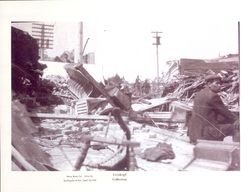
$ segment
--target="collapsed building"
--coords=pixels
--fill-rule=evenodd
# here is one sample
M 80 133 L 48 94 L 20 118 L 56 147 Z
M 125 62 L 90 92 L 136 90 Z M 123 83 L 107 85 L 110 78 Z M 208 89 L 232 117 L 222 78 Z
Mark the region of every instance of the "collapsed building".
M 195 146 L 189 143 L 187 135 L 187 125 L 192 109 L 192 101 L 196 92 L 200 90 L 205 84 L 204 75 L 209 74 L 221 75 L 223 80 L 223 100 L 233 110 L 239 113 L 239 70 L 238 63 L 232 65 L 224 61 L 222 65 L 214 64 L 199 60 L 181 60 L 180 64 L 174 65 L 180 72 L 172 82 L 165 81 L 162 97 L 147 99 L 143 97 L 134 97 L 135 93 L 124 88 L 120 85 L 128 83 L 117 77 L 108 80 L 104 84 L 96 81 L 94 77 L 86 70 L 82 64 L 66 64 L 65 69 L 68 74 L 68 79 L 64 79 L 58 76 L 52 76 L 45 79 L 38 75 L 41 86 L 31 94 L 18 91 L 13 84 L 12 89 L 14 93 L 12 104 L 12 169 L 29 171 L 42 170 L 52 171 L 69 170 L 96 170 L 129 171 L 141 170 L 145 171 L 158 170 L 193 170 L 197 169 L 220 170 L 239 170 L 239 143 L 235 142 L 199 141 Z M 23 75 L 15 72 L 16 66 L 21 59 L 12 54 L 12 78 L 25 78 L 30 76 L 26 74 L 26 68 L 22 68 Z M 18 30 L 18 40 L 26 38 L 25 42 L 33 42 L 32 38 Z M 16 42 L 12 41 L 12 53 L 19 52 L 19 55 L 23 55 L 19 48 L 15 48 Z M 39 65 L 37 56 L 35 60 L 28 60 L 36 70 Z M 32 55 L 37 54 L 37 47 Z M 34 43 L 29 48 L 35 47 Z M 212 65 L 217 67 L 215 71 Z

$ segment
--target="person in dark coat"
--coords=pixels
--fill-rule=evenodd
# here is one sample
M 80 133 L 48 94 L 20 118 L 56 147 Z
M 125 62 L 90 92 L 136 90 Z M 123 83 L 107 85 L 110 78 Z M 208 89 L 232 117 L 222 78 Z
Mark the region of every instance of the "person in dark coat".
M 198 92 L 194 99 L 194 102 L 191 119 L 189 120 L 188 127 L 188 133 L 191 143 L 196 143 L 197 139 L 208 140 L 213 140 L 222 141 L 227 136 L 234 136 L 235 132 L 239 133 L 239 122 L 237 117 L 231 112 L 228 109 L 224 104 L 220 97 L 217 93 L 219 92 L 220 88 L 220 80 L 218 76 L 207 77 L 207 84 L 205 88 Z
M 136 95 L 141 96 L 142 92 L 141 87 L 142 87 L 140 78 L 139 77 L 138 75 L 134 84 L 135 88 L 135 91 Z
M 142 86 L 142 90 L 143 94 L 149 94 L 151 89 L 151 86 L 147 79 L 146 79 Z

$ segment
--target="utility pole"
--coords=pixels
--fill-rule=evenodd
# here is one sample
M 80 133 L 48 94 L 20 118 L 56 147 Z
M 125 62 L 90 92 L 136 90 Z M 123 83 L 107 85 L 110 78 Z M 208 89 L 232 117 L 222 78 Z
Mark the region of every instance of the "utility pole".
M 83 62 L 83 22 L 80 22 L 79 25 L 79 61 L 78 62 L 82 64 Z
M 83 22 L 79 22 L 79 26 L 78 41 L 77 51 L 75 53 L 75 62 L 78 63 L 82 64 L 86 64 L 88 63 L 89 55 L 84 55 L 85 53 L 85 49 L 90 38 L 87 38 L 87 39 L 83 47 Z
M 238 21 L 238 51 L 239 63 L 239 67 L 240 65 L 240 21 Z
M 155 36 L 152 36 L 155 38 L 156 42 L 152 44 L 155 45 L 156 45 L 156 56 L 157 70 L 157 93 L 159 90 L 159 61 L 158 56 L 159 58 L 158 51 L 158 47 L 160 44 L 160 38 L 161 38 L 158 34 L 163 32 L 153 31 L 155 32 L 151 32 L 155 34 Z

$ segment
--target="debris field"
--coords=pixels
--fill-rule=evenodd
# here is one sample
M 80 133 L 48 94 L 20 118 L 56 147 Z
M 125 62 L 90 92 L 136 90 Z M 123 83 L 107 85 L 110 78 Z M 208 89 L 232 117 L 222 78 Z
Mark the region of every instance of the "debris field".
M 233 112 L 239 115 L 240 85 L 239 62 L 233 63 L 218 60 L 208 62 L 202 61 L 184 60 L 189 65 L 174 63 L 170 68 L 169 73 L 180 70 L 179 74 L 167 74 L 159 80 L 148 80 L 142 81 L 138 78 L 135 83 L 130 83 L 117 75 L 98 83 L 93 76 L 86 70 L 83 64 L 67 63 L 64 67 L 68 75 L 67 79 L 58 75 L 43 77 L 43 70 L 46 66 L 38 62 L 38 47 L 30 36 L 17 29 L 12 28 L 12 42 L 13 46 L 12 57 L 12 170 L 19 171 L 89 171 L 93 170 L 108 171 L 141 171 L 194 170 L 198 169 L 213 170 L 239 170 L 239 143 L 233 142 L 231 137 L 225 138 L 223 142 L 203 141 L 194 145 L 189 142 L 188 133 L 188 122 L 192 112 L 193 100 L 197 92 L 204 88 L 207 76 L 219 76 L 222 80 L 220 95 L 225 105 Z M 33 47 L 33 60 L 29 61 L 28 46 Z

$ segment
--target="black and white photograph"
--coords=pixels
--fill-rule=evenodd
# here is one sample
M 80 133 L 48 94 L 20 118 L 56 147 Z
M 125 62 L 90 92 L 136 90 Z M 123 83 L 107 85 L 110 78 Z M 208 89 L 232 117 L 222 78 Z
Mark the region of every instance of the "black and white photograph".
M 178 59 L 165 60 L 160 69 L 161 56 L 165 58 L 173 51 L 166 51 L 162 48 L 171 49 L 170 45 L 164 45 L 162 39 L 176 38 L 176 28 L 168 32 L 147 30 L 140 36 L 135 32 L 130 42 L 123 42 L 115 26 L 105 29 L 101 33 L 91 31 L 83 21 L 72 23 L 57 23 L 18 21 L 11 22 L 12 117 L 12 170 L 17 171 L 45 170 L 49 171 L 82 170 L 140 171 L 165 170 L 240 170 L 240 124 L 239 120 L 240 58 L 239 48 L 240 40 L 240 22 L 234 22 L 220 25 L 218 29 L 214 30 L 212 25 L 207 27 L 207 39 L 214 39 L 213 35 L 218 31 L 218 39 L 222 37 L 229 39 L 231 47 L 223 44 L 225 42 L 216 42 L 220 47 L 212 46 L 204 40 L 201 47 L 206 49 L 206 42 L 211 48 L 211 52 L 218 53 L 217 57 L 203 59 L 207 53 L 202 53 L 201 58 L 190 58 L 180 55 Z M 118 66 L 130 68 L 131 64 L 139 66 L 129 74 L 125 71 L 120 71 Z M 150 77 L 144 69 L 148 66 L 152 68 Z M 189 31 L 197 34 L 201 32 L 198 28 L 194 28 Z M 180 45 L 185 42 L 184 38 L 175 40 Z M 230 33 L 225 31 L 226 27 L 232 27 Z M 134 42 L 136 49 L 130 48 Z M 150 38 L 143 40 L 146 35 Z M 140 46 L 147 47 L 140 50 Z M 106 67 L 112 70 L 107 72 Z M 206 38 L 203 34 L 200 38 Z M 198 37 L 191 40 L 196 41 Z
M 246 98 L 242 93 L 247 82 L 241 80 L 247 70 L 243 66 L 244 50 L 242 36 L 246 35 L 245 29 L 246 21 L 241 19 L 239 12 L 240 5 L 228 7 L 223 3 L 191 3 L 181 1 L 171 4 L 159 0 L 153 1 L 118 2 L 110 0 L 102 3 L 98 1 L 68 2 L 61 3 L 57 1 L 24 2 L 0 4 L 6 10 L 0 15 L 4 28 L 3 32 L 5 36 L 0 38 L 6 45 L 6 49 L 1 47 L 1 54 L 5 63 L 2 69 L 4 99 L 1 111 L 1 172 L 5 174 L 3 192 L 18 190 L 6 183 L 19 177 L 18 187 L 26 177 L 20 175 L 33 174 L 25 180 L 25 185 L 30 182 L 38 183 L 45 176 L 44 182 L 51 183 L 56 191 L 58 185 L 65 191 L 75 184 L 79 190 L 79 186 L 84 184 L 96 186 L 91 191 L 101 190 L 100 183 L 119 184 L 128 185 L 131 181 L 134 185 L 143 184 L 160 186 L 169 178 L 171 190 L 176 184 L 181 191 L 192 180 L 208 177 L 216 184 L 234 181 L 230 174 L 239 176 L 247 168 L 242 160 L 245 156 L 246 126 L 242 121 L 247 106 L 241 102 Z M 218 181 L 221 173 L 226 174 L 227 181 Z M 20 188 L 27 191 L 34 189 L 32 185 Z M 194 191 L 198 191 L 205 181 L 201 182 Z M 213 187 L 209 186 L 205 191 L 211 191 Z M 41 189 L 48 190 L 44 185 Z M 9 11 L 13 8 L 18 11 Z

